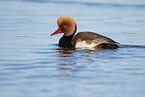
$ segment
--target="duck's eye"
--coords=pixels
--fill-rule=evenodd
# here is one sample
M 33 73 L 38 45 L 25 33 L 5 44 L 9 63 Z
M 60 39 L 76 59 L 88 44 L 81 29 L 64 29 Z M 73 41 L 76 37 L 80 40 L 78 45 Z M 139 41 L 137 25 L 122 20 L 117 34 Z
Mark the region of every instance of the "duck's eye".
M 67 29 L 67 25 L 61 25 L 60 27 L 61 31 L 65 31 Z
M 67 25 L 64 24 L 60 26 L 63 28 L 67 28 Z

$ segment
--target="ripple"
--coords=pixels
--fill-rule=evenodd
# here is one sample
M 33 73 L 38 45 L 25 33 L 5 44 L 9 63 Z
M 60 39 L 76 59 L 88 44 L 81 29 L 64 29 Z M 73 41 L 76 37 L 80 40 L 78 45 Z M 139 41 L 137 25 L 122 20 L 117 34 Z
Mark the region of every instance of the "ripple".
M 36 1 L 32 0 L 25 0 L 23 1 L 36 2 L 44 2 L 44 3 L 48 2 L 55 3 L 70 4 L 75 4 L 82 5 L 80 4 L 91 6 L 100 6 L 98 7 L 102 6 L 105 7 L 103 6 L 108 7 L 124 7 L 139 8 L 145 8 L 145 5 L 143 4 L 129 4 L 125 3 L 127 4 L 123 3 L 111 3 L 107 2 L 109 3 L 98 2 L 94 2 L 90 1 L 89 3 L 89 1 L 85 2 L 86 1 L 81 1 L 77 0 L 79 1 L 73 0 L 75 1 L 71 0 L 72 1 L 64 0 L 34 0 Z

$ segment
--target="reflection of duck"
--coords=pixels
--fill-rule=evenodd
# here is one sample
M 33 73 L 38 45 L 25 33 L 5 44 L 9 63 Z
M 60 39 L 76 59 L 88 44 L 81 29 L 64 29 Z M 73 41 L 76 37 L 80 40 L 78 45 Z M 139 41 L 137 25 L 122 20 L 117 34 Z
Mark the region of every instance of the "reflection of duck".
M 51 36 L 59 33 L 64 33 L 64 35 L 60 38 L 59 42 L 59 46 L 62 47 L 68 47 L 66 48 L 71 47 L 79 48 L 86 47 L 96 47 L 108 49 L 114 49 L 119 47 L 117 43 L 113 40 L 109 38 L 96 33 L 90 32 L 80 32 L 74 36 L 74 35 L 76 32 L 77 27 L 75 21 L 71 17 L 65 16 L 63 16 L 59 18 L 57 22 L 59 27 L 52 35 L 51 33 Z
M 72 54 L 74 53 L 74 49 L 70 48 L 71 49 L 66 48 L 68 49 L 64 48 L 58 48 L 60 49 L 56 49 L 58 54 L 58 57 L 74 57 Z

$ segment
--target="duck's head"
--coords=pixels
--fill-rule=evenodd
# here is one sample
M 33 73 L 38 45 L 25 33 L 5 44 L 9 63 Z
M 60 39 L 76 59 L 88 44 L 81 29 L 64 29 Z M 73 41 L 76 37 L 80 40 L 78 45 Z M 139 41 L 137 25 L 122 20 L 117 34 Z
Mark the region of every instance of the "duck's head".
M 59 28 L 53 33 L 52 32 L 51 36 L 56 34 L 63 33 L 64 33 L 65 36 L 69 36 L 75 33 L 76 29 L 76 24 L 74 19 L 68 16 L 63 16 L 59 18 L 57 22 Z

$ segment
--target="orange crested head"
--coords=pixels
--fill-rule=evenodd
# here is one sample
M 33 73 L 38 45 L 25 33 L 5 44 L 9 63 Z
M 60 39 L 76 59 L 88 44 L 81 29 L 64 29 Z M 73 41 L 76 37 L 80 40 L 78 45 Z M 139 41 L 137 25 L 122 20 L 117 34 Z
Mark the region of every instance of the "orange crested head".
M 75 20 L 72 18 L 68 16 L 64 16 L 60 17 L 57 21 L 57 23 L 59 27 L 52 35 L 51 33 L 51 36 L 59 33 L 64 33 L 66 37 L 67 36 L 68 36 L 74 33 L 76 26 L 75 28 L 76 25 Z

